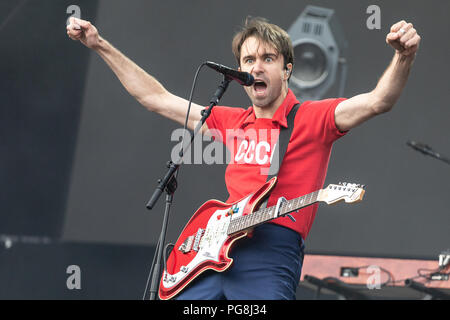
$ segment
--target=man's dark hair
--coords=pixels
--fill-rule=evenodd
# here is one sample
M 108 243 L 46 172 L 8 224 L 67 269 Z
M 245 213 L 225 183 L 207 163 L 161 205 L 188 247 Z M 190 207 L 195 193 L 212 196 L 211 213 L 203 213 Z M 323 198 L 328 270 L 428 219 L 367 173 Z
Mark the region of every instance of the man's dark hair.
M 273 24 L 269 23 L 267 19 L 258 17 L 247 17 L 244 25 L 240 31 L 236 33 L 232 41 L 232 50 L 239 66 L 240 66 L 241 48 L 246 39 L 253 36 L 264 42 L 273 46 L 277 50 L 278 54 L 282 54 L 284 59 L 284 68 L 289 63 L 294 64 L 294 54 L 291 40 L 287 32 L 278 26 Z

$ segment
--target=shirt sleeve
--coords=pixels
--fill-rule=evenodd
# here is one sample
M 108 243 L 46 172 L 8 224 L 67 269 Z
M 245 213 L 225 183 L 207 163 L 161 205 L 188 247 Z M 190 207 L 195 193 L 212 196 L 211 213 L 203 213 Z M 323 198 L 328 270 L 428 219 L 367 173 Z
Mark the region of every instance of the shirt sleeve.
M 215 106 L 212 111 L 210 115 L 206 120 L 207 125 L 211 135 L 215 141 L 219 141 L 226 144 L 226 130 L 236 128 L 239 124 L 244 113 L 245 113 L 245 109 L 241 108 L 230 107 L 220 106 Z
M 346 100 L 346 98 L 330 98 L 332 99 L 327 99 L 315 101 L 312 101 L 308 107 L 311 108 L 311 114 L 313 118 L 312 120 L 314 124 L 314 131 L 318 138 L 325 143 L 332 143 L 341 137 L 347 134 L 348 131 L 341 131 L 337 128 L 335 120 L 335 110 L 339 103 Z

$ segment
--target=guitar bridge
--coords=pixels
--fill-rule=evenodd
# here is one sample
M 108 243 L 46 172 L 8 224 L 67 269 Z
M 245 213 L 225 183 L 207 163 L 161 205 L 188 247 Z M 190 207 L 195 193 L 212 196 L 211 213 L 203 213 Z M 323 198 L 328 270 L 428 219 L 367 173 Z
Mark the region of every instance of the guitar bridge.
M 196 234 L 188 237 L 185 240 L 179 247 L 178 250 L 185 254 L 190 252 L 192 250 L 198 252 L 199 250 L 199 246 L 201 238 L 205 231 L 205 229 L 203 229 L 199 228 Z
M 187 253 L 191 251 L 194 241 L 194 236 L 190 236 L 180 245 L 181 246 L 177 249 L 183 253 Z

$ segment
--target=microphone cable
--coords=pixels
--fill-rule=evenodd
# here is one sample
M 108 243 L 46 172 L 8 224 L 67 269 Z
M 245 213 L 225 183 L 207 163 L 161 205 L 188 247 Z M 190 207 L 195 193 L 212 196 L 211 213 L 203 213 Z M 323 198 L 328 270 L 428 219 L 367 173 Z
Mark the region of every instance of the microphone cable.
M 201 70 L 206 64 L 206 61 L 198 67 L 193 80 L 190 93 L 188 106 L 184 125 L 183 130 L 183 135 L 181 143 L 179 155 L 180 157 L 180 162 L 177 164 L 181 164 L 183 156 L 184 156 L 183 151 L 186 129 L 188 124 L 190 111 L 192 103 L 193 96 L 196 86 L 199 74 Z M 145 300 L 150 282 L 151 280 L 155 264 L 156 264 L 156 259 L 157 253 L 161 244 L 161 236 L 157 243 L 150 270 L 147 280 L 145 290 L 143 295 L 142 300 Z M 163 256 L 164 271 L 166 271 L 166 251 L 169 246 L 175 246 L 175 244 L 169 243 L 164 247 L 164 258 Z M 181 165 L 176 172 L 174 177 L 177 181 L 178 177 L 178 174 L 181 168 Z M 167 229 L 167 225 L 170 223 L 167 223 L 166 227 Z M 160 275 L 157 276 L 160 278 Z

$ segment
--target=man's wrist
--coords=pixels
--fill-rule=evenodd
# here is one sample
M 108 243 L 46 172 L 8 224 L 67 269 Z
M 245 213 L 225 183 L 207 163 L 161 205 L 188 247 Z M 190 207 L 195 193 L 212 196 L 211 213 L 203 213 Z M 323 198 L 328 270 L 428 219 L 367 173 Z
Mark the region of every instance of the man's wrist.
M 100 54 L 100 52 L 105 50 L 107 42 L 107 41 L 100 36 L 98 36 L 98 40 L 96 44 L 90 48 Z
M 397 63 L 410 66 L 414 62 L 416 54 L 417 53 L 413 53 L 407 56 L 406 56 L 397 50 L 395 52 L 394 58 Z

